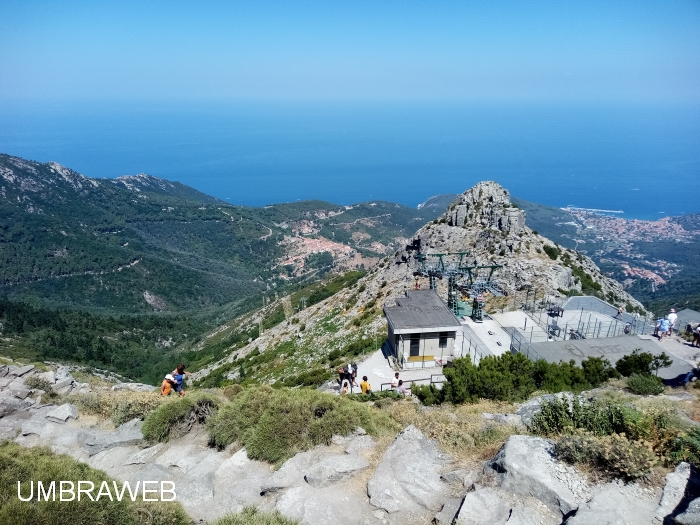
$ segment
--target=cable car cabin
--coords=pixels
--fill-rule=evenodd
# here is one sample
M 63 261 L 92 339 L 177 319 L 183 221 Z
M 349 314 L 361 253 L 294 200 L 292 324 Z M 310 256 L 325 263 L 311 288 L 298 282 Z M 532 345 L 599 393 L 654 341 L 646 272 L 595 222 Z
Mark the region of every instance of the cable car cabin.
M 413 290 L 405 292 L 405 297 L 397 298 L 395 306 L 385 306 L 384 311 L 388 324 L 388 340 L 391 350 L 401 368 L 422 368 L 433 367 L 445 362 L 449 356 L 454 354 L 456 335 L 462 329 L 459 321 L 434 290 Z

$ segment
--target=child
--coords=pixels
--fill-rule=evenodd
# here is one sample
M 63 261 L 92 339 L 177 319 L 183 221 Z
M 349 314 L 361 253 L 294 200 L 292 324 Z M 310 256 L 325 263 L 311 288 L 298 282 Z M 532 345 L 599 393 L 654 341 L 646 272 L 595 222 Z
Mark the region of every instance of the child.
M 342 395 L 347 395 L 348 391 L 348 386 L 349 386 L 347 381 L 345 381 L 343 385 L 342 391 Z
M 168 373 L 165 377 L 161 385 L 161 395 L 166 397 L 170 394 L 171 390 L 176 383 L 176 382 L 172 375 Z

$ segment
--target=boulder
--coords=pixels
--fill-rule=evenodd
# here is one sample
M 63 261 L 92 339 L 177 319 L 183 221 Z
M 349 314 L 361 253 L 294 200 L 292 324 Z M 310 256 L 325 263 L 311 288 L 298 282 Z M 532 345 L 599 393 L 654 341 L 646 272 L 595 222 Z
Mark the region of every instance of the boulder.
M 376 446 L 376 442 L 368 435 L 361 435 L 351 439 L 345 447 L 345 452 L 348 454 L 357 454 L 363 451 L 368 450 Z
M 72 389 L 75 382 L 71 376 L 70 378 L 64 378 L 59 380 L 54 384 L 53 384 L 52 388 L 54 392 L 60 395 L 65 395 L 69 393 Z
M 658 523 L 654 519 L 654 512 L 657 507 L 657 500 L 653 492 L 645 493 L 644 489 L 635 484 L 626 485 L 619 480 L 602 486 L 598 490 L 590 500 L 580 506 L 575 516 L 571 517 L 566 521 L 566 525 L 632 525 Z
M 415 426 L 411 425 L 399 434 L 395 440 L 387 449 L 373 476 L 368 483 L 367 490 L 371 504 L 390 513 L 401 511 L 421 513 L 426 510 L 436 512 L 441 510 L 449 492 L 449 486 L 441 480 L 439 473 L 449 460 L 449 457 L 440 452 L 436 443 L 426 437 Z
M 19 399 L 24 399 L 28 397 L 32 390 L 22 384 L 13 383 L 10 387 L 10 390 L 13 396 Z
M 655 513 L 655 517 L 662 522 L 666 516 L 670 516 L 683 499 L 685 494 L 687 484 L 691 474 L 691 467 L 687 462 L 682 462 L 676 467 L 675 471 L 666 475 L 664 488 L 660 503 Z
M 59 406 L 47 414 L 46 414 L 45 418 L 50 421 L 63 424 L 70 418 L 77 419 L 78 415 L 78 411 L 76 406 L 72 404 L 67 403 Z
M 445 503 L 442 509 L 435 517 L 433 521 L 437 525 L 452 525 L 456 516 L 458 514 L 464 498 L 450 498 Z
M 151 392 L 157 389 L 155 386 L 145 384 L 137 383 L 118 383 L 112 387 L 112 391 L 121 391 L 126 390 L 136 392 Z
M 464 499 L 455 522 L 456 525 L 504 525 L 508 519 L 510 514 L 510 507 L 492 488 L 486 487 L 467 494 Z
M 10 414 L 18 410 L 22 410 L 28 408 L 32 403 L 25 399 L 20 399 L 12 397 L 13 398 L 5 398 L 0 401 L 0 418 Z
M 545 523 L 545 518 L 537 511 L 529 507 L 521 505 L 516 505 L 511 511 L 510 517 L 507 522 L 507 525 L 540 525 Z M 558 519 L 556 523 L 559 523 Z
M 34 365 L 25 365 L 27 366 L 20 367 L 13 370 L 9 372 L 9 375 L 17 377 L 21 377 L 34 370 Z
M 142 464 L 156 455 L 160 451 L 164 444 L 159 443 L 151 447 L 145 448 L 134 454 L 129 457 L 124 463 L 124 465 L 138 464 Z
M 0 365 L 0 378 L 7 376 L 9 372 L 9 367 L 6 365 Z
M 46 371 L 48 372 L 41 373 L 37 375 L 38 378 L 49 383 L 51 385 L 52 385 L 56 382 L 55 373 L 52 371 Z
M 515 414 L 500 414 L 482 413 L 483 418 L 497 423 L 502 424 L 513 426 L 524 426 L 523 420 L 521 415 Z
M 106 450 L 119 446 L 125 446 L 137 444 L 142 441 L 143 437 L 141 431 L 142 421 L 135 419 L 120 426 L 113 432 L 109 432 L 98 430 L 92 430 L 82 431 L 79 435 L 78 440 L 91 457 L 92 456 L 102 451 Z
M 460 484 L 464 488 L 470 488 L 474 483 L 477 477 L 475 472 L 464 469 L 457 470 L 444 473 L 440 476 L 442 480 L 448 483 L 456 483 Z
M 55 379 L 57 382 L 69 379 L 73 382 L 73 378 L 70 372 L 68 367 L 64 366 L 59 366 L 56 371 L 55 374 Z
M 512 435 L 493 459 L 484 466 L 485 471 L 495 471 L 500 486 L 503 490 L 524 496 L 532 496 L 547 505 L 553 512 L 559 511 L 565 517 L 576 510 L 581 502 L 586 499 L 587 481 L 572 468 L 568 468 L 560 464 L 553 456 L 554 443 L 550 440 L 536 437 Z
M 371 509 L 366 501 L 366 496 L 358 494 L 357 491 L 345 491 L 330 487 L 317 489 L 306 484 L 301 486 L 289 488 L 281 496 L 276 504 L 275 509 L 288 518 L 297 520 L 304 525 L 357 525 L 367 523 L 377 523 L 376 519 L 371 514 Z
M 349 454 L 344 455 L 335 455 L 327 458 L 306 470 L 304 478 L 307 483 L 313 487 L 317 488 L 327 486 L 343 480 L 369 467 L 369 462 L 360 456 Z
M 681 525 L 700 525 L 700 498 L 696 498 L 690 502 L 686 510 L 680 514 L 675 517 L 675 522 Z

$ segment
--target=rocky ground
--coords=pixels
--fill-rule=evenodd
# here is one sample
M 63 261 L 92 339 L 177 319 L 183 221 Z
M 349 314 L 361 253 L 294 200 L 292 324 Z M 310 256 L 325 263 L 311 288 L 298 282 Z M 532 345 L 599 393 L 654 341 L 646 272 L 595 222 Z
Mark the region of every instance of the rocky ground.
M 551 440 L 527 435 L 525 427 L 546 397 L 536 398 L 522 405 L 515 414 L 483 414 L 484 424 L 509 425 L 523 431 L 510 436 L 494 457 L 465 469 L 465 461 L 449 456 L 412 424 L 393 438 L 375 440 L 358 427 L 350 436 L 334 436 L 332 444 L 297 454 L 275 470 L 268 464 L 248 459 L 245 450 L 232 446 L 222 452 L 207 446 L 207 433 L 200 427 L 171 442 L 151 445 L 142 442 L 141 421 L 134 420 L 112 429 L 104 422 L 80 413 L 73 404 L 42 404 L 42 394 L 32 387 L 31 377 L 40 377 L 64 389 L 70 374 L 64 371 L 39 372 L 30 365 L 22 367 L 3 365 L 0 369 L 0 430 L 3 439 L 12 439 L 25 446 L 48 446 L 57 453 L 66 453 L 118 479 L 129 482 L 167 480 L 174 481 L 178 499 L 195 521 L 202 523 L 252 505 L 264 510 L 275 510 L 308 525 L 336 524 L 454 524 L 494 525 L 617 524 L 700 523 L 700 502 L 695 469 L 682 462 L 661 485 L 596 481 L 574 467 L 556 460 Z M 122 389 L 149 389 L 147 385 L 114 385 L 114 396 Z M 88 385 L 71 386 L 85 392 Z M 682 398 L 695 397 L 685 392 Z

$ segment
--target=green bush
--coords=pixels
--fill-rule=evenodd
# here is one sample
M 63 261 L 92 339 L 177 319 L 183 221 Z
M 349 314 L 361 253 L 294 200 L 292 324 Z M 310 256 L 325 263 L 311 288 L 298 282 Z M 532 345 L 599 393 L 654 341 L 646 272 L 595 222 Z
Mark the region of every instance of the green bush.
M 250 386 L 239 394 L 229 403 L 223 406 L 209 422 L 210 444 L 222 448 L 236 441 L 245 446 L 249 457 L 279 464 L 298 452 L 307 450 L 318 444 L 330 444 L 333 434 L 347 435 L 359 426 L 376 436 L 388 430 L 396 430 L 396 424 L 384 413 L 345 398 L 335 397 L 310 389 L 274 389 L 267 386 Z
M 398 400 L 404 398 L 405 396 L 396 392 L 395 390 L 387 390 L 385 391 L 373 391 L 368 394 L 350 394 L 345 397 L 350 400 L 362 402 L 377 402 L 386 399 L 394 400 Z M 412 392 L 415 388 L 417 387 L 413 387 Z
M 240 513 L 227 515 L 215 521 L 212 525 L 299 525 L 298 521 L 293 520 L 286 518 L 276 511 L 270 513 L 260 511 L 254 507 L 245 507 Z
M 574 463 L 584 463 L 597 468 L 614 477 L 618 477 L 628 480 L 639 478 L 647 474 L 657 461 L 656 456 L 646 443 L 627 439 L 624 435 L 617 434 L 601 437 L 586 433 L 578 433 L 562 437 L 557 441 L 556 452 L 560 459 Z
M 560 253 L 561 253 L 559 249 L 555 246 L 544 245 L 543 248 L 544 252 L 547 254 L 550 259 L 555 260 L 559 257 Z
M 196 423 L 202 424 L 215 412 L 220 403 L 216 397 L 203 392 L 196 392 L 188 395 L 170 400 L 161 405 L 147 416 L 142 427 L 142 432 L 146 440 L 153 442 L 162 442 L 167 441 L 174 430 L 178 433 L 185 433 Z
M 697 466 L 700 465 L 700 427 L 693 427 L 687 434 L 679 436 L 673 441 L 669 455 L 671 459 L 674 463 L 685 461 Z
M 32 375 L 25 381 L 25 385 L 33 389 L 39 389 L 45 392 L 42 396 L 44 400 L 52 400 L 57 398 L 58 396 L 53 389 L 51 384 L 47 381 L 38 377 L 37 375 Z
M 17 481 L 23 482 L 23 496 L 27 497 L 27 483 L 32 479 L 35 483 L 41 480 L 44 486 L 54 480 L 72 481 L 77 485 L 77 481 L 91 481 L 96 487 L 95 495 L 103 481 L 107 481 L 111 489 L 112 480 L 104 473 L 65 455 L 56 455 L 47 448 L 26 448 L 12 442 L 0 442 L 0 522 L 4 525 L 52 525 L 56 524 L 87 525 L 99 524 L 112 525 L 187 525 L 191 522 L 179 503 L 171 502 L 146 503 L 139 500 L 132 502 L 127 498 L 111 501 L 103 495 L 97 503 L 83 497 L 81 501 L 61 502 L 57 496 L 56 501 L 37 501 L 36 496 L 32 501 L 22 502 L 17 497 Z
M 663 393 L 665 388 L 662 380 L 655 376 L 650 375 L 632 374 L 627 380 L 627 386 L 633 394 L 642 395 L 657 395 Z
M 228 386 L 224 387 L 223 392 L 224 396 L 229 400 L 233 399 L 236 395 L 240 394 L 243 390 L 242 386 L 238 384 L 228 385 Z
M 282 380 L 283 385 L 291 387 L 302 386 L 312 386 L 316 387 L 321 385 L 330 379 L 332 375 L 330 371 L 320 368 L 309 370 L 299 374 L 286 377 Z
M 608 379 L 618 375 L 607 360 L 598 358 L 590 358 L 582 362 L 582 367 L 578 367 L 573 360 L 569 362 L 549 363 L 543 360 L 539 360 L 533 363 L 522 354 L 507 353 L 497 357 L 485 357 L 475 366 L 468 357 L 453 360 L 453 367 L 443 369 L 446 380 L 441 390 L 420 388 L 413 392 L 429 405 L 446 401 L 455 404 L 467 402 L 475 402 L 480 398 L 507 401 L 517 401 L 524 400 L 536 390 L 544 390 L 550 392 L 569 390 L 577 392 L 597 386 Z
M 665 352 L 657 355 L 653 355 L 647 352 L 641 352 L 641 349 L 635 349 L 632 353 L 622 357 L 616 364 L 617 371 L 623 376 L 628 377 L 634 374 L 645 375 L 651 375 L 653 371 L 658 373 L 659 368 L 668 368 L 672 363 L 672 361 Z
M 411 388 L 411 393 L 419 399 L 423 405 L 429 406 L 441 403 L 443 399 L 442 391 L 432 384 L 430 385 L 416 385 Z

